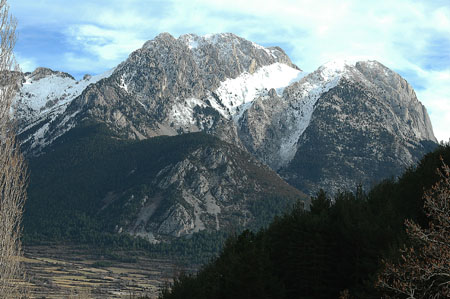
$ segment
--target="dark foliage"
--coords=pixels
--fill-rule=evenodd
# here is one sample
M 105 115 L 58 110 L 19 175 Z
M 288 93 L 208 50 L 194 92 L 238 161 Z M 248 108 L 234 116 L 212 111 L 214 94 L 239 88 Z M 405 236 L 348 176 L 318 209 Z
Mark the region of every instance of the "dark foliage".
M 398 250 L 406 241 L 406 237 L 404 223 L 405 219 L 411 219 L 424 225 L 428 222 L 423 210 L 422 193 L 438 180 L 436 169 L 441 165 L 440 156 L 447 165 L 450 161 L 450 146 L 446 145 L 425 156 L 416 167 L 408 169 L 397 181 L 389 180 L 377 185 L 366 195 L 360 187 L 354 192 L 341 192 L 331 200 L 322 190 L 312 199 L 311 212 L 306 212 L 298 206 L 284 216 L 276 218 L 268 228 L 256 234 L 245 232 L 238 236 L 230 239 L 219 257 L 205 266 L 197 275 L 183 275 L 176 279 L 170 290 L 166 289 L 161 293 L 161 298 L 338 298 L 342 291 L 348 290 L 351 296 L 358 298 L 380 298 L 381 294 L 374 287 L 377 275 L 381 268 L 381 259 L 396 259 Z

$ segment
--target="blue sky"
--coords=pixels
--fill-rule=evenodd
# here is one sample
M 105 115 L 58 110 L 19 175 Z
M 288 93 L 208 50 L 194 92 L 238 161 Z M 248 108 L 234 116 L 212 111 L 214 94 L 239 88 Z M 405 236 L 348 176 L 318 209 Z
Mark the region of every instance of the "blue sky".
M 431 117 L 435 134 L 438 139 L 448 141 L 450 136 L 450 0 L 364 0 L 281 0 L 275 1 L 255 0 L 192 0 L 188 1 L 172 0 L 157 1 L 131 0 L 82 0 L 74 1 L 52 0 L 9 0 L 12 14 L 18 19 L 18 41 L 15 48 L 17 58 L 23 70 L 31 71 L 39 65 L 67 72 L 80 79 L 85 73 L 98 74 L 115 66 L 146 41 L 152 39 L 161 32 L 168 32 L 177 37 L 182 34 L 193 33 L 201 35 L 209 33 L 231 32 L 265 46 L 277 45 L 283 48 L 295 63 L 304 70 L 310 72 L 322 64 L 335 59 L 375 59 L 399 73 L 413 85 L 420 101 L 426 106 Z

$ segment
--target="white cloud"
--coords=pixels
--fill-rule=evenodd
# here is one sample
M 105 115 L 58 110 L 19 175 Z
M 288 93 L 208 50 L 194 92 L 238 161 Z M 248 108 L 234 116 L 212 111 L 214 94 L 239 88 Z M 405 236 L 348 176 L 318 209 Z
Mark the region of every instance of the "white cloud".
M 38 66 L 34 60 L 29 58 L 27 58 L 17 55 L 15 55 L 16 60 L 19 65 L 22 72 L 31 72 L 35 70 Z
M 109 66 L 105 66 L 104 61 L 100 61 L 98 58 L 90 56 L 83 57 L 75 53 L 71 52 L 66 52 L 68 53 L 64 53 L 63 59 L 65 60 L 65 64 L 67 68 L 71 70 L 71 73 L 75 73 L 81 75 L 88 74 L 95 75 L 106 71 L 112 68 L 117 65 Z
M 450 31 L 450 8 L 446 7 L 442 7 L 437 9 L 433 12 L 433 18 L 430 20 L 433 22 L 433 26 L 438 30 L 449 33 Z
M 133 51 L 142 46 L 142 44 L 146 41 L 139 38 L 136 33 L 129 31 L 119 31 L 111 29 L 106 29 L 93 25 L 77 25 L 69 28 L 68 35 L 73 46 L 81 48 L 86 52 L 95 55 L 106 63 L 109 62 L 118 63 Z
M 426 107 L 430 115 L 435 135 L 438 140 L 450 141 L 450 83 L 450 70 L 444 71 L 422 71 L 421 73 L 422 77 L 425 82 L 426 89 L 416 91 L 418 97 Z

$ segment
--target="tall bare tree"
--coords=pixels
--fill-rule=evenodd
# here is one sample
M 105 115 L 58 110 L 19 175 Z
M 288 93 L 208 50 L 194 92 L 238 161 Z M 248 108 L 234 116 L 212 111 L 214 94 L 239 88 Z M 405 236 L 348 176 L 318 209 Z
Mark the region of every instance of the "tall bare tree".
M 406 221 L 407 232 L 409 239 L 413 242 L 414 246 L 402 250 L 400 263 L 395 263 L 385 262 L 385 268 L 383 273 L 379 277 L 378 285 L 384 289 L 387 293 L 386 297 L 391 298 L 406 298 L 410 299 L 427 298 L 450 298 L 450 167 L 444 164 L 439 171 L 441 179 L 428 191 L 424 194 L 424 206 L 426 213 L 430 220 L 428 228 L 423 228 L 411 221 Z
M 13 50 L 16 39 L 15 31 L 16 27 L 16 20 L 9 14 L 9 6 L 6 0 L 0 0 L 0 45 L 1 49 L 0 56 L 0 298 L 21 298 L 25 296 L 25 284 L 23 272 L 21 268 L 20 257 L 22 253 L 20 239 L 23 208 L 26 197 L 27 175 L 26 165 L 15 137 L 13 121 L 10 114 L 12 102 L 17 86 L 17 75 L 18 67 L 14 59 Z

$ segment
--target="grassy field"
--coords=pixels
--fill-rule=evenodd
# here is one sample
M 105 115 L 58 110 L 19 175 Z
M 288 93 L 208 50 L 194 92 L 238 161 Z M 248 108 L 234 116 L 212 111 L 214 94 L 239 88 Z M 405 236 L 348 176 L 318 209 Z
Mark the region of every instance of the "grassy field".
M 181 271 L 194 271 L 169 260 L 148 258 L 143 252 L 114 252 L 113 257 L 109 254 L 105 255 L 99 251 L 91 249 L 57 245 L 59 246 L 33 246 L 25 248 L 23 261 L 27 272 L 27 277 L 31 288 L 32 298 L 66 298 L 70 297 L 97 298 L 133 298 L 137 296 L 147 296 L 151 298 L 157 298 L 160 288 L 171 281 L 174 276 Z

